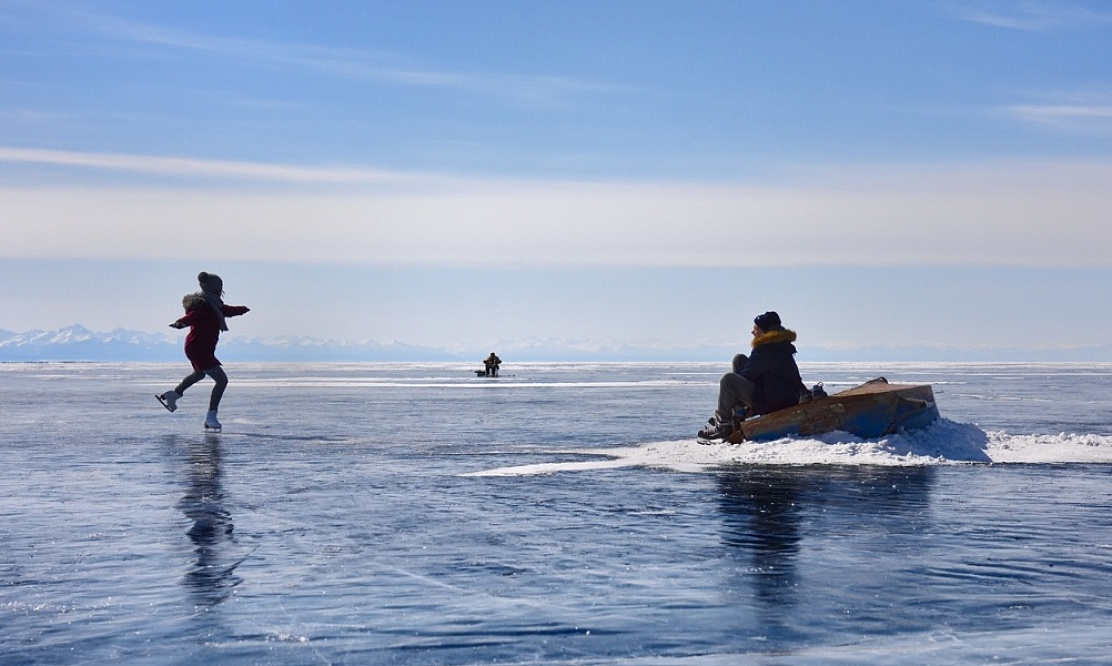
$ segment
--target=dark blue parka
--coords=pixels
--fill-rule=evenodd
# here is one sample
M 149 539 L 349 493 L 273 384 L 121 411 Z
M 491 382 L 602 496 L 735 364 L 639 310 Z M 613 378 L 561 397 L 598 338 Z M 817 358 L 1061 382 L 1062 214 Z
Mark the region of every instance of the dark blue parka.
M 752 340 L 752 351 L 739 374 L 754 383 L 756 387 L 752 406 L 755 414 L 764 414 L 798 404 L 803 385 L 794 355 L 797 351 L 793 344 L 796 339 L 796 333 L 786 328 L 764 332 Z

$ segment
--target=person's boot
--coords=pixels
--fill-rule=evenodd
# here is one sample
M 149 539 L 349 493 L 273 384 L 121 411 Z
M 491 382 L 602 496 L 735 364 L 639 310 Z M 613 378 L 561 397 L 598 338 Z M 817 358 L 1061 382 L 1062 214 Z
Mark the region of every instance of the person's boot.
M 722 439 L 727 439 L 734 429 L 734 424 L 732 420 L 722 420 L 716 413 L 708 421 L 707 426 L 700 430 L 697 436 L 701 439 L 709 440 Z
M 204 429 L 207 431 L 212 430 L 210 431 L 220 432 L 222 428 L 221 424 L 217 418 L 217 410 L 209 410 L 207 413 L 204 423 Z
M 175 391 L 168 391 L 166 392 L 155 396 L 168 411 L 172 413 L 177 409 L 176 404 L 177 400 L 183 396 Z

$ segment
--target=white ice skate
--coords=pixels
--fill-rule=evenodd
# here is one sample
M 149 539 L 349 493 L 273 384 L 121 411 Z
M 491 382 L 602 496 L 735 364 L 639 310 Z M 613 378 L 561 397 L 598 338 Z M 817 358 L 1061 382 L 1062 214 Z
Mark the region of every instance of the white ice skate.
M 208 432 L 221 432 L 222 428 L 221 423 L 217 420 L 217 411 L 214 410 L 208 411 L 204 423 L 204 429 Z
M 177 410 L 176 401 L 183 396 L 174 391 L 169 391 L 155 396 L 166 409 L 171 413 Z

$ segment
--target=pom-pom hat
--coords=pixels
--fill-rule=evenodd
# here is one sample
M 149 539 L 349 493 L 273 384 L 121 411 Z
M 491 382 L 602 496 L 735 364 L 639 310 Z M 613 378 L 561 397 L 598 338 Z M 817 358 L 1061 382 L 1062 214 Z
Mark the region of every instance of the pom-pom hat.
M 223 294 L 222 280 L 218 275 L 205 272 L 198 273 L 198 283 L 203 291 L 219 295 Z

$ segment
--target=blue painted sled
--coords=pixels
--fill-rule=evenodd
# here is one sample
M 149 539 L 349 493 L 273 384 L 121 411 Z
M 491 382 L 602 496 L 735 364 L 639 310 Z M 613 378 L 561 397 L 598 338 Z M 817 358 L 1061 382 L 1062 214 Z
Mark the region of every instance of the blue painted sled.
M 727 440 L 732 443 L 777 439 L 792 436 L 810 436 L 835 431 L 844 431 L 866 439 L 924 427 L 940 418 L 930 385 L 890 384 L 885 378 L 881 377 L 842 392 L 743 421 Z

